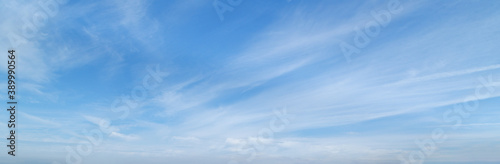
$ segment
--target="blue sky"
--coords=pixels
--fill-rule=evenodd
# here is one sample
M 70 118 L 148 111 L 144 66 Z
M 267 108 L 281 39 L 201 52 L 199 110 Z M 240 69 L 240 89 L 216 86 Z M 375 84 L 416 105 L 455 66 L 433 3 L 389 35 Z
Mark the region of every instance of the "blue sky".
M 218 1 L 123 1 L 119 0 L 85 1 L 67 0 L 15 1 L 1 0 L 0 45 L 5 51 L 14 48 L 19 58 L 17 65 L 19 104 L 18 115 L 18 154 L 14 158 L 7 155 L 7 147 L 0 157 L 0 163 L 201 163 L 318 163 L 400 163 L 411 160 L 432 164 L 463 163 L 500 163 L 500 141 L 500 55 L 500 3 L 496 1 L 344 1 L 266 0 Z M 433 141 L 432 152 L 426 152 L 416 143 Z M 387 13 L 391 18 L 383 25 L 374 13 Z M 440 132 L 447 137 L 438 143 L 432 140 L 434 132 Z M 214 3 L 230 8 L 219 17 Z M 345 44 L 352 46 L 358 52 L 349 54 L 342 49 Z M 370 40 L 358 45 L 360 33 Z M 6 77 L 7 63 L 1 61 L 1 69 Z M 8 128 L 0 125 L 0 131 L 7 137 Z M 6 122 L 9 115 L 5 110 L 0 115 Z M 47 11 L 40 3 L 53 4 Z M 25 30 L 32 23 L 35 31 Z M 90 131 L 97 135 L 85 135 Z M 6 101 L 5 93 L 0 98 Z M 391 11 L 393 4 L 397 10 Z

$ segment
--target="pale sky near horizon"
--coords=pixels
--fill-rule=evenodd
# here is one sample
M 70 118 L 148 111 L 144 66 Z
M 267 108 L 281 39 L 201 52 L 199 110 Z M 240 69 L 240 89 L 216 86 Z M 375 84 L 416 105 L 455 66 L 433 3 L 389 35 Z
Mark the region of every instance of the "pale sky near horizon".
M 500 1 L 488 0 L 466 1 L 431 1 L 393 0 L 388 1 L 266 0 L 143 0 L 104 0 L 100 1 L 52 0 L 0 0 L 0 45 L 3 53 L 0 65 L 3 77 L 7 77 L 7 49 L 15 49 L 18 57 L 16 68 L 18 95 L 16 157 L 8 155 L 7 139 L 1 139 L 0 163 L 60 164 L 67 163 L 98 164 L 166 164 L 202 163 L 207 164 L 247 163 L 266 164 L 370 164 L 374 163 L 393 164 L 422 162 L 428 164 L 500 164 Z M 11 115 L 5 109 L 0 114 L 0 136 L 8 137 L 10 129 L 5 125 Z M 4 88 L 0 98 L 7 102 L 7 78 L 0 80 Z M 436 132 L 443 137 L 437 142 Z

